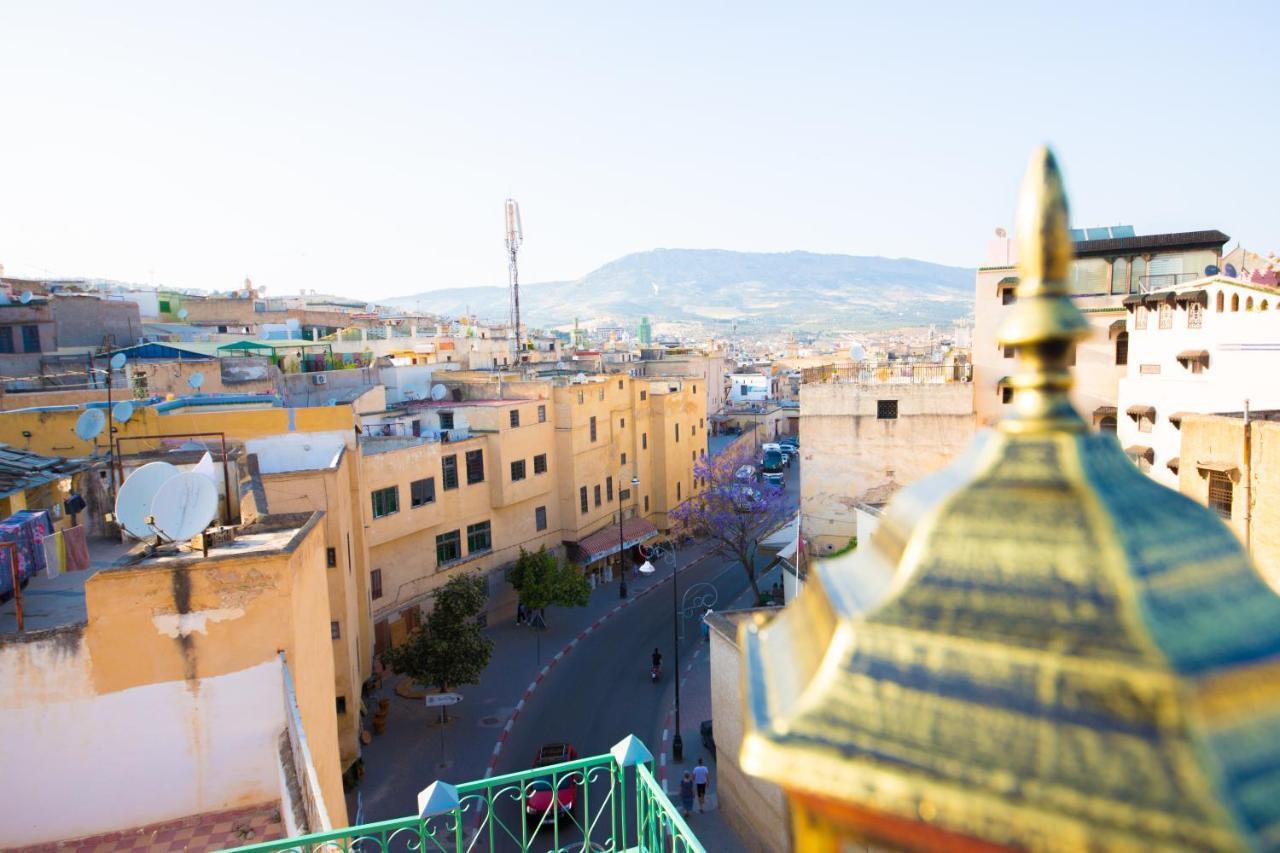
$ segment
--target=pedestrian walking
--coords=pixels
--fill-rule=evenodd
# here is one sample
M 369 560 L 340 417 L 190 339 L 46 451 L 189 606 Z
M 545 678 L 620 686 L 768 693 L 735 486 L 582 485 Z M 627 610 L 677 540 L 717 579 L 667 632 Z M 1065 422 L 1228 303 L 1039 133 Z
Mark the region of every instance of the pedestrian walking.
M 517 626 L 523 625 L 526 620 L 526 609 L 524 603 L 518 603 L 517 612 L 517 618 L 516 622 Z
M 709 778 L 709 770 L 704 764 L 703 758 L 699 757 L 697 764 L 692 772 L 693 778 L 695 784 L 700 812 L 705 812 L 705 798 L 707 786 Z
M 693 809 L 694 789 L 694 784 L 692 776 L 689 771 L 684 771 L 680 786 L 680 796 L 682 816 L 687 817 L 690 815 Z

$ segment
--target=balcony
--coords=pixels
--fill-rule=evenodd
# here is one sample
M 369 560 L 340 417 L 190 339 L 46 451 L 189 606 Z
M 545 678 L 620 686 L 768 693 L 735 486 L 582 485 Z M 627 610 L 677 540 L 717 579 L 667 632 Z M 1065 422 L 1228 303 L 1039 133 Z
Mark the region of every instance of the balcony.
M 960 363 L 952 364 L 930 363 L 887 363 L 862 362 L 842 365 L 827 365 L 803 369 L 802 374 L 802 384 L 829 382 L 869 385 L 915 384 L 942 384 L 956 382 L 969 382 L 973 379 L 971 365 Z
M 706 852 L 652 774 L 653 756 L 638 739 L 630 735 L 605 754 L 457 785 L 436 780 L 418 795 L 419 815 L 236 848 L 237 853 L 340 850 L 385 853 L 401 850 L 425 853 L 429 851 L 566 851 L 673 851 L 697 853 Z M 550 805 L 549 791 L 559 791 L 562 802 L 570 790 L 576 791 L 571 808 L 557 822 L 548 811 L 540 813 L 529 804 L 540 794 Z

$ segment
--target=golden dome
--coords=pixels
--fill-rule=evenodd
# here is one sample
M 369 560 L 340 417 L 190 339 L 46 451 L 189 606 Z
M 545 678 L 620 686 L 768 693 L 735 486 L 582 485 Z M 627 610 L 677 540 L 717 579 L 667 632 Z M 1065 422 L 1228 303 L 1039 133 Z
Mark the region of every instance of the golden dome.
M 803 594 L 773 622 L 744 626 L 747 732 L 740 758 L 745 771 L 782 784 L 796 803 L 824 803 L 848 815 L 864 837 L 890 846 L 921 837 L 1044 850 L 1157 848 L 1230 849 L 1280 847 L 1280 599 L 1256 574 L 1234 535 L 1211 511 L 1145 477 L 1126 457 L 1113 435 L 1090 432 L 1068 403 L 1070 350 L 1086 323 L 1067 297 L 1066 274 L 1070 255 L 1066 202 L 1053 156 L 1042 149 L 1029 169 L 1019 210 L 1020 292 L 1000 342 L 1017 346 L 1023 370 L 1012 378 L 1016 416 L 983 433 L 953 466 L 898 493 L 869 543 L 849 557 L 816 565 Z M 892 588 L 867 612 L 868 577 L 891 571 Z

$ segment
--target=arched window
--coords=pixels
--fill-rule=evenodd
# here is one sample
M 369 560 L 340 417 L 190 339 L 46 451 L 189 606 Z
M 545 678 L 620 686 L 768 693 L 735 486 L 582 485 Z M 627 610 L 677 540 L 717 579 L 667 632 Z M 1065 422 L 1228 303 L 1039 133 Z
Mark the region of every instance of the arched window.
M 1123 331 L 1116 336 L 1115 343 L 1115 365 L 1127 365 L 1129 336 L 1127 331 Z
M 1245 311 L 1254 311 L 1254 304 L 1253 297 L 1251 296 L 1247 298 L 1246 302 Z
M 1224 294 L 1222 291 L 1218 291 L 1216 298 L 1216 312 L 1221 314 L 1224 310 Z
M 1268 300 L 1263 299 L 1260 304 L 1259 310 L 1264 311 L 1268 310 Z
M 1202 320 L 1203 308 L 1198 301 L 1191 301 L 1188 305 L 1188 328 L 1202 328 Z
M 1239 294 L 1233 294 L 1231 300 L 1231 312 L 1239 312 Z
M 1101 419 L 1099 423 L 1099 432 L 1108 432 L 1114 434 L 1117 432 L 1117 421 L 1115 417 L 1106 416 Z

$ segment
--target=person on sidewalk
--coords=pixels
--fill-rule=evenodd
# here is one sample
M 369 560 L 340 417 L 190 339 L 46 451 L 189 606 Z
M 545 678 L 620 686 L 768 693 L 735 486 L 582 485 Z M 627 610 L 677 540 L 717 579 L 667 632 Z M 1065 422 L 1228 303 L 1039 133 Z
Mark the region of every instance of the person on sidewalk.
M 526 609 L 524 603 L 518 603 L 516 623 L 517 626 L 523 625 L 526 620 Z
M 709 770 L 705 765 L 702 757 L 699 757 L 697 764 L 692 772 L 694 781 L 696 788 L 700 813 L 705 811 L 705 798 L 707 786 L 709 779 Z
M 680 798 L 682 814 L 683 817 L 689 817 L 693 808 L 694 788 L 694 784 L 691 773 L 685 770 L 680 785 Z

